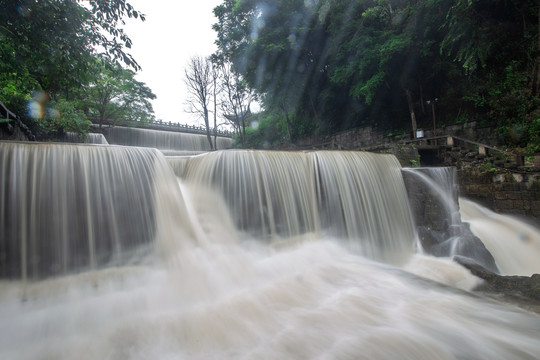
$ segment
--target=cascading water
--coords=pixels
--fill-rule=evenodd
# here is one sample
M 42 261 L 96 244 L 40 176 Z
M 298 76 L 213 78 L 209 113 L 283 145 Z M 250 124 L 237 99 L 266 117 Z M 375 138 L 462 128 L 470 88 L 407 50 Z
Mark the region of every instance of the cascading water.
M 167 131 L 163 131 L 148 129 L 131 128 L 121 127 L 112 127 L 103 129 L 104 134 L 110 144 L 133 146 L 150 147 L 162 150 L 180 150 L 203 151 L 210 150 L 210 145 L 206 136 L 204 135 Z M 216 137 L 217 149 L 226 149 L 231 147 L 232 143 L 232 138 Z
M 140 245 L 152 243 L 155 237 L 155 181 L 172 176 L 171 169 L 156 150 L 150 149 L 107 146 L 84 146 L 53 144 L 0 143 L 0 273 L 1 277 L 27 277 L 38 279 L 47 276 L 70 273 L 75 270 L 92 268 L 107 263 L 125 262 L 125 256 Z
M 103 134 L 99 133 L 88 133 L 86 138 L 82 142 L 79 134 L 72 132 L 67 132 L 65 135 L 64 140 L 65 142 L 76 143 L 98 144 L 103 145 L 108 145 L 108 143 L 106 139 Z
M 21 280 L 0 281 L 0 359 L 150 359 L 491 359 L 536 359 L 540 350 L 540 316 L 505 305 L 487 301 L 455 288 L 467 290 L 480 281 L 452 261 L 413 254 L 414 232 L 410 216 L 402 212 L 402 199 L 406 198 L 394 157 L 343 153 L 218 152 L 189 158 L 183 178 L 178 183 L 163 156 L 156 151 L 115 147 L 2 143 L 0 149 L 2 176 L 2 222 L 36 235 L 34 242 L 62 246 L 63 242 L 88 243 L 86 232 L 69 227 L 70 235 L 55 242 L 51 235 L 40 239 L 38 228 L 52 226 L 57 221 L 89 216 L 108 207 L 111 202 L 125 203 L 111 211 L 116 215 L 94 226 L 117 228 L 119 233 L 137 233 L 147 226 L 155 240 L 149 261 L 132 262 L 127 265 L 99 267 L 93 271 L 58 276 L 38 281 L 28 281 L 25 300 L 21 302 Z M 144 207 L 143 215 L 127 223 L 120 222 L 118 213 Z M 56 172 L 53 183 L 74 183 L 73 187 L 49 184 L 35 187 L 50 172 Z M 26 212 L 16 211 L 21 220 L 9 216 L 18 196 Z M 91 198 L 85 207 L 68 200 L 71 192 L 74 197 Z M 38 221 L 45 211 L 58 213 L 52 221 Z M 408 253 L 409 262 L 402 267 L 376 261 L 402 262 Z M 123 187 L 129 198 L 116 198 Z M 13 188 L 26 187 L 26 191 L 13 194 Z M 48 201 L 48 205 L 38 210 L 35 204 Z
M 470 223 L 472 231 L 480 238 L 487 248 L 493 255 L 502 274 L 509 275 L 516 275 L 529 276 L 535 273 L 540 273 L 540 230 L 524 221 L 514 217 L 497 214 L 469 200 L 461 198 L 459 202 L 463 220 Z
M 482 242 L 471 233 L 467 224 L 462 222 L 458 202 L 457 176 L 455 168 L 433 168 L 425 168 L 403 169 L 403 175 L 407 184 L 407 188 L 416 220 L 422 250 L 437 256 L 452 257 L 456 255 L 467 257 L 493 272 L 498 274 L 499 270 L 491 253 L 487 250 Z
M 309 152 L 229 151 L 208 154 L 190 159 L 187 164 L 184 176 L 187 182 L 203 183 L 220 190 L 223 194 L 239 229 L 260 235 L 289 237 L 309 233 L 346 239 L 350 247 L 359 249 L 361 253 L 372 258 L 394 262 L 401 262 L 412 253 L 415 240 L 415 234 L 408 208 L 407 197 L 396 157 L 357 152 Z

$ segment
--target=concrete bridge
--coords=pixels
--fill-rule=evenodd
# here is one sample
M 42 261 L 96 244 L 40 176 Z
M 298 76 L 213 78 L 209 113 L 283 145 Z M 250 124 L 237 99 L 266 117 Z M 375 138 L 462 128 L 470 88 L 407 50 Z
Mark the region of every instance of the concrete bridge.
M 120 123 L 116 123 L 111 120 L 103 120 L 103 126 L 109 126 L 132 127 L 136 128 L 157 130 L 173 132 L 178 132 L 195 134 L 206 135 L 206 128 L 202 126 L 183 124 L 163 121 L 159 120 L 149 123 L 142 123 L 134 121 L 125 121 Z M 211 136 L 214 136 L 232 138 L 234 133 L 233 131 L 217 129 L 215 133 L 212 127 L 210 131 Z M 99 124 L 99 119 L 95 118 L 89 118 L 93 123 L 95 125 Z

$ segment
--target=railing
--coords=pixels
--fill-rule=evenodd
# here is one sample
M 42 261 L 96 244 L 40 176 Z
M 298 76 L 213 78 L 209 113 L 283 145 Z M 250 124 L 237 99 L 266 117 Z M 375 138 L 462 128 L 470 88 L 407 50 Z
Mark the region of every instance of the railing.
M 184 124 L 169 122 L 158 120 L 148 123 L 143 123 L 135 121 L 126 121 L 116 122 L 113 120 L 105 119 L 102 125 L 113 126 L 126 126 L 140 128 L 144 128 L 167 131 L 191 133 L 206 135 L 206 128 L 202 126 Z M 217 129 L 215 135 L 222 137 L 231 137 L 235 134 L 233 131 Z M 100 119 L 93 117 L 89 117 L 93 124 L 98 124 Z M 210 127 L 210 132 L 211 136 L 214 136 L 214 129 Z
M 426 138 L 422 138 L 401 140 L 395 142 L 385 143 L 367 147 L 363 147 L 356 149 L 350 149 L 334 141 L 330 141 L 312 145 L 295 148 L 301 150 L 357 150 L 379 152 L 389 148 L 391 145 L 400 144 L 404 145 L 409 144 L 413 144 L 419 149 L 435 149 L 457 147 L 459 143 L 469 147 L 473 150 L 477 152 L 480 157 L 487 158 L 491 155 L 499 154 L 512 161 L 518 167 L 522 167 L 526 165 L 525 158 L 533 158 L 532 164 L 533 168 L 540 168 L 540 153 L 517 153 L 504 150 L 499 148 L 463 138 L 451 135 L 443 135 Z
M 167 129 L 185 132 L 193 132 L 197 133 L 206 134 L 206 128 L 202 126 L 199 126 L 169 122 L 165 122 L 161 120 L 157 120 L 151 123 L 148 123 L 140 127 L 166 127 Z M 217 129 L 215 133 L 216 135 L 224 137 L 232 137 L 234 133 L 232 131 L 224 130 Z M 214 133 L 214 129 L 210 127 L 210 133 L 213 137 Z
M 0 101 L 0 105 L 3 109 L 6 115 L 6 120 L 10 120 L 10 115 L 14 120 L 16 117 L 16 115 L 12 112 Z
M 525 158 L 533 158 L 533 167 L 540 167 L 540 153 L 517 153 L 508 151 L 467 139 L 451 135 L 447 135 L 443 136 L 439 136 L 427 138 L 422 138 L 410 140 L 404 140 L 399 143 L 415 143 L 419 149 L 449 147 L 458 146 L 458 142 L 476 150 L 480 156 L 487 157 L 496 153 L 504 156 L 513 161 L 516 166 L 525 166 Z

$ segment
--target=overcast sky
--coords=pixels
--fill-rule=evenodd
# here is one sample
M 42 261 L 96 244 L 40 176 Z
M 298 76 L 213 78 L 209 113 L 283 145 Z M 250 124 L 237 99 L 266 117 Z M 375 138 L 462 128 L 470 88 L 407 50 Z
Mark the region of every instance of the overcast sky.
M 211 27 L 215 20 L 212 9 L 223 1 L 221 0 L 198 0 L 194 1 L 172 0 L 127 0 L 136 9 L 146 15 L 146 21 L 128 19 L 125 30 L 133 42 L 130 52 L 142 68 L 136 78 L 149 86 L 157 97 L 153 102 L 156 118 L 166 121 L 195 124 L 199 124 L 198 120 L 192 115 L 185 112 L 186 92 L 184 82 L 184 70 L 189 58 L 196 55 L 205 56 L 211 55 L 215 50 L 214 42 L 216 34 Z

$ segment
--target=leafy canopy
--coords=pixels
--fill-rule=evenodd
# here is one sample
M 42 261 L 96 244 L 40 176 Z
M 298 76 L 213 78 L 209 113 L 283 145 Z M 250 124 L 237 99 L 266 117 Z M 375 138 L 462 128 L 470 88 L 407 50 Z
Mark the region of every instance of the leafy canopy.
M 213 28 L 217 33 L 217 50 L 213 57 L 216 62 L 232 62 L 233 68 L 261 98 L 269 119 L 283 123 L 276 129 L 284 129 L 289 142 L 306 135 L 327 133 L 369 124 L 383 129 L 410 129 L 411 112 L 415 114 L 421 127 L 432 127 L 432 114 L 426 101 L 437 99 L 438 123 L 450 123 L 464 119 L 477 120 L 496 126 L 509 122 L 520 123 L 525 132 L 536 123 L 540 66 L 538 39 L 538 2 L 531 0 L 224 0 L 214 11 L 217 21 Z M 519 142 L 528 142 L 531 138 L 523 137 Z M 529 106 L 520 106 L 519 102 L 526 102 Z

